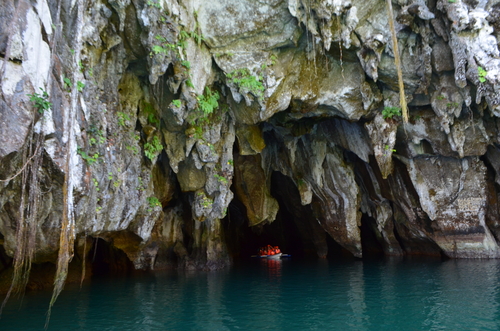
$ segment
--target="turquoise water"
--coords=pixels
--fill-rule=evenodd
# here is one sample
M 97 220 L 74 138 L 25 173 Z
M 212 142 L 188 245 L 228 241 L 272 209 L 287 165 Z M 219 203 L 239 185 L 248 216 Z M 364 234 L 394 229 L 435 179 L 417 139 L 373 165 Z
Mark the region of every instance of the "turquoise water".
M 145 276 L 116 279 L 94 279 L 81 289 L 75 286 L 67 286 L 55 305 L 48 330 L 438 330 L 500 330 L 500 294 L 499 290 L 500 260 L 401 260 L 332 262 L 328 261 L 298 261 L 294 260 L 272 261 L 254 259 L 225 271 L 209 272 L 163 272 Z M 22 301 L 11 299 L 0 321 L 0 330 L 43 330 L 50 292 L 27 293 Z

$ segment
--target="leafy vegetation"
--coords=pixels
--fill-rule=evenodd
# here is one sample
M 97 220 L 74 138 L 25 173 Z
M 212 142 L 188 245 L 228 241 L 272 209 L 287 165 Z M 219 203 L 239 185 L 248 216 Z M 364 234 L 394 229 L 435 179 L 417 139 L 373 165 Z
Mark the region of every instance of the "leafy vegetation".
M 197 97 L 199 110 L 201 110 L 203 113 L 205 117 L 206 117 L 214 112 L 213 111 L 219 107 L 218 100 L 220 99 L 220 95 L 217 91 L 213 92 L 207 87 L 205 88 L 205 92 L 204 94 Z
M 187 79 L 186 81 L 186 85 L 189 87 L 194 88 L 194 86 L 191 80 L 192 79 Z
M 201 198 L 200 203 L 202 207 L 206 208 L 210 208 L 213 204 L 213 200 L 205 195 L 203 192 L 199 192 L 198 194 Z
M 88 153 L 79 148 L 78 147 L 77 153 L 90 165 L 94 164 L 94 163 L 98 162 L 99 156 L 100 156 L 98 152 L 95 153 L 91 155 L 88 155 Z
M 64 77 L 63 75 L 63 80 L 65 87 L 69 92 L 71 89 L 72 84 L 70 79 L 68 77 Z
M 151 142 L 148 142 L 144 144 L 144 150 L 146 157 L 148 157 L 151 161 L 155 158 L 157 154 L 163 150 L 163 146 L 161 142 L 157 136 L 154 136 Z
M 96 178 L 92 178 L 92 181 L 94 186 L 98 192 L 100 191 L 99 186 L 98 180 Z
M 394 153 L 396 152 L 396 149 L 391 149 L 389 145 L 385 145 L 384 148 L 386 151 L 390 151 Z
M 148 103 L 149 102 L 144 102 L 143 104 L 143 108 L 144 112 L 147 117 L 148 123 L 155 125 L 159 124 L 160 122 L 157 117 L 156 111 L 152 104 Z
M 105 135 L 104 137 L 104 132 L 95 125 L 91 125 L 88 130 L 92 137 L 90 137 L 89 141 L 91 146 L 92 145 L 103 144 L 106 140 Z
M 118 122 L 119 125 L 123 127 L 125 127 L 125 121 L 129 121 L 130 119 L 129 115 L 122 112 L 117 112 Z
M 28 94 L 26 95 L 30 97 L 30 101 L 34 103 L 34 107 L 37 108 L 39 113 L 43 115 L 44 111 L 48 110 L 52 107 L 52 103 L 48 101 L 49 97 L 48 93 L 42 88 L 40 88 L 40 89 L 42 93 L 40 94 L 36 93 L 32 94 Z
M 480 66 L 477 67 L 479 77 L 479 81 L 482 83 L 486 82 L 486 77 L 488 72 Z
M 382 114 L 384 119 L 392 119 L 394 115 L 395 116 L 401 116 L 401 108 L 397 107 L 384 107 L 383 111 L 382 109 Z
M 271 65 L 275 65 L 277 58 L 275 55 L 271 55 L 270 59 L 271 61 Z
M 220 182 L 224 184 L 227 184 L 228 183 L 228 179 L 223 176 L 216 174 L 214 174 L 214 177 Z
M 84 91 L 83 90 L 84 87 L 85 89 L 85 84 L 83 82 L 79 81 L 77 81 L 77 90 L 80 92 Z
M 176 108 L 177 106 L 177 108 L 181 106 L 181 100 L 177 99 L 173 100 L 172 99 L 172 103 Z
M 263 77 L 256 77 L 251 74 L 249 68 L 240 68 L 242 69 L 237 69 L 227 74 L 226 75 L 228 79 L 239 87 L 239 89 L 245 92 L 249 92 L 253 94 L 259 98 L 263 98 L 265 88 L 261 81 Z
M 158 9 L 161 9 L 162 7 L 160 3 L 159 4 L 159 0 L 149 0 L 146 2 L 148 6 L 154 7 Z
M 142 177 L 138 177 L 138 187 L 136 189 L 139 191 L 144 191 L 146 190 L 146 186 L 145 188 L 144 183 Z
M 152 212 L 155 207 L 162 207 L 162 205 L 160 201 L 156 197 L 152 196 L 147 198 L 147 201 L 149 205 L 148 212 Z

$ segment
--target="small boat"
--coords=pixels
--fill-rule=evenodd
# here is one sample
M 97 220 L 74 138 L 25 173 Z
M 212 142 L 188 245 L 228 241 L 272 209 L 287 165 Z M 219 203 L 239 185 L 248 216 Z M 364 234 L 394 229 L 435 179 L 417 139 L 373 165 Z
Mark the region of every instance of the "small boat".
M 282 254 L 283 253 L 276 253 L 278 254 L 270 255 L 265 256 L 269 259 L 277 260 L 281 258 Z
M 290 255 L 281 253 L 281 252 L 278 246 L 274 246 L 268 245 L 265 247 L 263 247 L 259 249 L 259 254 L 257 255 L 252 255 L 251 257 L 265 258 L 269 259 L 278 260 L 283 257 L 290 257 Z
M 279 254 L 269 255 L 251 255 L 252 258 L 260 258 L 275 259 L 279 259 L 292 257 L 291 256 L 290 254 L 278 253 Z

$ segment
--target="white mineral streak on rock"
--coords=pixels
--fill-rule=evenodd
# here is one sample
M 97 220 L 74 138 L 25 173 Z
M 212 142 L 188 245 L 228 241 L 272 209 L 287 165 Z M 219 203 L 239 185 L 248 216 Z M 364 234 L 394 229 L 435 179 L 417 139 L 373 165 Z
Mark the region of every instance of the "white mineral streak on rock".
M 26 18 L 27 24 L 23 34 L 24 55 L 25 55 L 22 66 L 26 74 L 29 76 L 34 88 L 37 93 L 40 93 L 39 87 L 45 89 L 50 68 L 51 53 L 48 45 L 42 38 L 40 22 L 39 18 L 32 9 L 27 11 Z
M 38 15 L 42 23 L 46 33 L 50 36 L 51 36 L 53 31 L 52 26 L 52 18 L 50 14 L 50 10 L 48 5 L 47 0 L 37 0 L 36 3 L 35 7 L 37 10 Z

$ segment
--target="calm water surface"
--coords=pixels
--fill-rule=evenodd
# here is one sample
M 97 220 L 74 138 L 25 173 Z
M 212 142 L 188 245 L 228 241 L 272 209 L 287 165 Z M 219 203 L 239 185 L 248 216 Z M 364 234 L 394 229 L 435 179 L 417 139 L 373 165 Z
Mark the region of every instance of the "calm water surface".
M 56 303 L 48 330 L 439 330 L 500 330 L 500 295 L 499 291 L 500 261 L 494 260 L 449 261 L 415 260 L 354 261 L 346 262 L 318 261 L 307 262 L 294 260 L 272 261 L 254 259 L 229 270 L 213 272 L 164 272 L 146 276 L 117 279 L 95 279 L 83 288 L 67 286 Z M 10 300 L 0 321 L 0 330 L 43 330 L 50 292 L 26 294 L 23 300 Z

